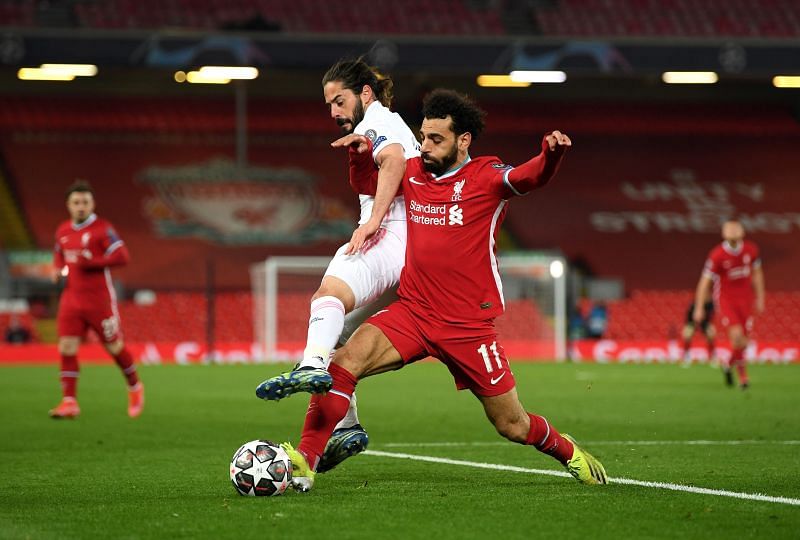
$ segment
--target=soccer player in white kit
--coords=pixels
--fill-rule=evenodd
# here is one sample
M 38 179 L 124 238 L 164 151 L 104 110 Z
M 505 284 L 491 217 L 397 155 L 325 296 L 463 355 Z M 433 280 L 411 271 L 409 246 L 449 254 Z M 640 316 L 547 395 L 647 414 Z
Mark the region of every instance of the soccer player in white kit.
M 330 386 L 331 377 L 326 368 L 337 343 L 345 341 L 361 322 L 396 298 L 394 294 L 405 259 L 406 233 L 405 203 L 399 190 L 408 159 L 419 156 L 419 142 L 400 116 L 389 109 L 392 97 L 392 81 L 360 59 L 339 61 L 329 69 L 322 80 L 325 101 L 344 136 L 353 133 L 365 136 L 371 141 L 374 168 L 364 169 L 362 160 L 350 160 L 350 185 L 360 198 L 360 223 L 348 243 L 340 247 L 328 266 L 319 288 L 312 297 L 307 342 L 302 361 L 293 370 L 262 382 L 257 388 L 256 395 L 264 400 L 278 400 L 297 392 L 315 392 Z M 369 438 L 357 418 L 356 400 L 352 398 L 350 410 L 334 431 L 317 468 L 318 473 L 329 470 L 345 459 L 365 449 Z M 342 146 L 335 141 L 332 146 Z

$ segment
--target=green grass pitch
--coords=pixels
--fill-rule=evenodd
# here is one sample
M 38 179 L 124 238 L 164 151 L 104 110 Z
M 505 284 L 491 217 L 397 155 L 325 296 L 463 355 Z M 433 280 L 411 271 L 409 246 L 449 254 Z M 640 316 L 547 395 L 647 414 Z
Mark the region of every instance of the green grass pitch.
M 146 409 L 141 419 L 127 419 L 123 379 L 114 366 L 85 366 L 78 386 L 83 415 L 76 421 L 53 421 L 46 414 L 59 398 L 57 367 L 0 367 L 0 538 L 65 539 L 110 538 L 325 538 L 370 540 L 388 538 L 796 538 L 800 529 L 800 505 L 630 485 L 582 486 L 570 478 L 371 455 L 358 455 L 328 474 L 319 475 L 314 490 L 306 495 L 292 492 L 271 499 L 238 496 L 228 480 L 228 460 L 241 443 L 255 438 L 298 441 L 307 399 L 298 395 L 278 403 L 264 403 L 253 397 L 256 384 L 288 366 L 144 366 L 140 371 L 146 386 Z M 752 388 L 745 392 L 724 387 L 720 372 L 706 367 L 516 363 L 514 368 L 522 401 L 529 410 L 545 415 L 560 431 L 572 434 L 604 463 L 608 476 L 786 498 L 791 502 L 800 499 L 800 366 L 758 366 L 751 368 Z M 358 389 L 361 420 L 371 435 L 370 450 L 537 469 L 563 470 L 554 460 L 531 449 L 500 440 L 470 393 L 456 392 L 446 368 L 432 361 L 363 381 Z

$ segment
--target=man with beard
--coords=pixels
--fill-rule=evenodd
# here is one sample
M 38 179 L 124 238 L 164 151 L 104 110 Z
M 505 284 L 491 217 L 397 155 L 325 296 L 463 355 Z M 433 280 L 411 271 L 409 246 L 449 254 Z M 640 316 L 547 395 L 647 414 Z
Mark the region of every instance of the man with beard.
M 495 328 L 494 319 L 505 310 L 495 251 L 497 231 L 504 217 L 509 199 L 545 185 L 556 172 L 566 148 L 572 145 L 568 136 L 556 130 L 543 137 L 540 155 L 515 168 L 494 157 L 469 157 L 469 146 L 484 128 L 483 113 L 468 97 L 449 90 L 435 90 L 424 99 L 421 156 L 408 161 L 403 183 L 407 214 L 408 244 L 396 302 L 371 317 L 336 354 L 328 368 L 333 384 L 317 390 L 308 408 L 301 440 L 296 450 L 288 442 L 283 445 L 293 462 L 293 486 L 302 492 L 311 489 L 320 456 L 332 430 L 346 412 L 357 382 L 364 377 L 398 369 L 428 356 L 436 357 L 449 368 L 458 389 L 468 389 L 482 402 L 486 415 L 501 435 L 514 442 L 529 445 L 559 460 L 578 481 L 587 484 L 605 484 L 607 479 L 602 465 L 567 435 L 562 436 L 544 417 L 526 412 L 519 400 L 512 372 Z M 369 147 L 369 139 L 354 133 L 340 140 L 338 144 L 357 144 L 362 151 Z
M 299 391 L 312 392 L 331 384 L 331 377 L 326 368 L 336 344 L 345 341 L 364 319 L 394 301 L 396 288 L 404 262 L 406 238 L 406 223 L 403 197 L 399 189 L 408 158 L 419 156 L 419 145 L 414 135 L 399 115 L 390 111 L 393 82 L 360 59 L 339 61 L 329 69 L 322 79 L 324 98 L 331 115 L 344 134 L 357 134 L 369 140 L 372 146 L 371 159 L 365 159 L 350 148 L 350 185 L 359 197 L 361 210 L 359 224 L 348 243 L 340 247 L 326 270 L 320 286 L 311 299 L 308 334 L 302 360 L 293 370 L 267 380 L 257 387 L 256 396 L 266 400 L 279 400 Z M 345 459 L 364 450 L 368 443 L 368 438 L 358 419 L 354 395 L 349 411 L 336 428 L 317 467 L 320 472 L 328 471 Z
M 78 352 L 81 340 L 90 328 L 96 333 L 126 379 L 128 394 L 128 415 L 133 419 L 141 415 L 144 405 L 144 387 L 139 379 L 133 357 L 124 343 L 110 269 L 126 265 L 130 258 L 127 248 L 110 222 L 94 214 L 95 204 L 94 193 L 87 181 L 77 180 L 66 191 L 66 206 L 70 219 L 63 222 L 56 229 L 52 281 L 63 283 L 57 318 L 58 346 L 61 357 L 61 371 L 62 401 L 48 413 L 55 419 L 75 419 L 80 413 L 77 397 L 77 384 L 79 376 Z

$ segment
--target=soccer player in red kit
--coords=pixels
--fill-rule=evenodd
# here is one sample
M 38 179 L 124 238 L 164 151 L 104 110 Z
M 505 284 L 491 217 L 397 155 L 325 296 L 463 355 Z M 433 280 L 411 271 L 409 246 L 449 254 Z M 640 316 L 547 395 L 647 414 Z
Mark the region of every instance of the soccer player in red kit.
M 510 367 L 493 321 L 505 308 L 496 256 L 496 234 L 506 213 L 508 200 L 542 186 L 555 174 L 563 154 L 572 141 L 558 130 L 545 136 L 540 155 L 515 168 L 494 157 L 469 157 L 470 143 L 483 129 L 483 113 L 469 98 L 449 90 L 436 90 L 424 98 L 421 157 L 409 159 L 403 181 L 407 216 L 408 237 L 405 263 L 396 301 L 367 320 L 335 355 L 328 369 L 333 381 L 329 393 L 312 397 L 298 449 L 284 443 L 294 466 L 293 486 L 303 492 L 312 487 L 315 470 L 334 425 L 344 416 L 358 379 L 395 369 L 429 356 L 435 356 L 449 368 L 458 389 L 468 389 L 482 402 L 487 416 L 500 434 L 514 442 L 531 446 L 556 458 L 580 482 L 599 485 L 607 481 L 602 465 L 566 435 L 562 436 L 545 418 L 525 411 L 519 400 Z M 365 151 L 370 145 L 363 136 L 349 135 L 340 140 L 343 145 L 355 144 Z
M 698 324 L 704 317 L 703 299 L 707 297 L 710 287 L 714 284 L 714 301 L 718 306 L 721 325 L 727 330 L 732 350 L 728 364 L 722 363 L 726 382 L 729 386 L 733 385 L 732 366 L 738 371 L 740 388 L 745 389 L 749 387 L 749 382 L 744 355 L 748 342 L 748 334 L 752 329 L 754 308 L 757 315 L 763 313 L 765 302 L 764 279 L 758 247 L 752 242 L 744 239 L 745 234 L 744 227 L 737 221 L 728 221 L 723 224 L 722 231 L 723 242 L 711 250 L 696 289 L 694 319 Z
M 94 213 L 95 202 L 92 189 L 86 181 L 76 181 L 67 191 L 66 204 L 70 219 L 62 223 L 56 230 L 54 256 L 54 280 L 64 279 L 64 289 L 61 295 L 57 319 L 61 365 L 60 375 L 63 397 L 61 403 L 49 412 L 52 418 L 76 418 L 80 412 L 76 394 L 79 371 L 77 353 L 81 340 L 89 328 L 95 331 L 127 380 L 128 390 L 128 416 L 137 417 L 141 414 L 144 403 L 144 388 L 138 377 L 133 358 L 123 343 L 115 294 L 111 278 L 110 267 L 126 265 L 129 260 L 128 251 L 111 224 Z

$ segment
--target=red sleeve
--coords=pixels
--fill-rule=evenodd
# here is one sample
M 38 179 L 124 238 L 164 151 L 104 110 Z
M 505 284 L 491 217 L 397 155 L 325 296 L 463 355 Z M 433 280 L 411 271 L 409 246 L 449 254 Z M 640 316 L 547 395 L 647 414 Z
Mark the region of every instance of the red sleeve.
M 120 244 L 117 248 L 104 256 L 88 259 L 81 257 L 78 260 L 78 266 L 83 269 L 99 269 L 107 267 L 120 266 L 126 265 L 129 262 L 130 258 L 129 252 L 124 244 Z
M 105 249 L 103 256 L 89 258 L 79 258 L 78 264 L 80 268 L 87 269 L 101 269 L 107 267 L 122 266 L 128 263 L 130 259 L 129 253 L 124 243 L 119 237 L 110 223 L 105 226 L 105 234 L 103 238 L 102 245 Z
M 53 265 L 56 269 L 60 269 L 64 267 L 65 263 L 63 253 L 57 238 L 54 246 L 53 259 Z
M 720 274 L 720 262 L 719 258 L 716 253 L 716 250 L 713 250 L 709 255 L 704 266 L 703 275 L 712 279 Z
M 532 159 L 506 172 L 505 179 L 507 186 L 515 195 L 523 195 L 534 189 L 544 186 L 556 174 L 566 150 L 566 146 L 558 146 L 551 151 L 545 138 L 542 138 L 542 152 Z
M 349 176 L 350 184 L 357 193 L 360 186 L 366 185 L 377 186 L 377 182 L 378 170 L 372 156 L 372 142 L 367 138 L 368 149 L 361 153 L 356 150 L 356 145 L 352 145 L 348 148 L 349 166 Z
M 757 245 L 753 243 L 751 244 L 752 248 L 753 267 L 760 267 L 761 263 L 760 255 L 760 251 Z

